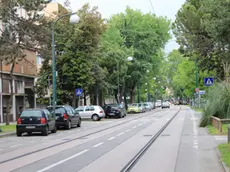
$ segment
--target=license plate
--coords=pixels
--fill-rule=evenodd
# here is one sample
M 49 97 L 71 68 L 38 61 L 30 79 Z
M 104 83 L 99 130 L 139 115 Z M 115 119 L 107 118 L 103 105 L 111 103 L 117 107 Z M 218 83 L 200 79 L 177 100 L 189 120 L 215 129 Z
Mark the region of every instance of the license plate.
M 116 115 L 114 113 L 110 113 L 110 115 Z
M 34 126 L 26 126 L 27 129 L 34 129 L 36 127 Z

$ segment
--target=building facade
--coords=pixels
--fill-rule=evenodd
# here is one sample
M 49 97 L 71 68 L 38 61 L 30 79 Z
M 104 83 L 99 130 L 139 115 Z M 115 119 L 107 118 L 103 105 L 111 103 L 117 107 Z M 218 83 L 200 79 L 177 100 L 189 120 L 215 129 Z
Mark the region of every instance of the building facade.
M 24 50 L 26 57 L 21 61 L 17 63 L 19 64 L 15 64 L 13 75 L 13 99 L 11 103 L 10 101 L 10 121 L 16 121 L 19 116 L 21 112 L 24 108 L 32 108 L 36 107 L 35 95 L 34 90 L 34 81 L 37 76 L 36 51 L 26 50 Z M 1 72 L 0 83 L 0 122 L 5 122 L 6 118 L 6 114 L 7 104 L 9 100 L 11 94 L 10 83 L 10 71 L 11 65 L 6 65 L 3 60 L 0 65 Z

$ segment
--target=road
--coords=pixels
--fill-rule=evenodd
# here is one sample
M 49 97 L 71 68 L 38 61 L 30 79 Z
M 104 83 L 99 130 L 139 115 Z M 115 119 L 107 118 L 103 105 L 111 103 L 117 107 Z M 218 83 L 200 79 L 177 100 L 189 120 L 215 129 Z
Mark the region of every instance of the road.
M 198 138 L 197 119 L 200 119 L 191 110 L 185 107 L 174 107 L 164 110 L 158 109 L 142 114 L 133 114 L 129 115 L 125 118 L 119 119 L 107 119 L 98 122 L 84 121 L 81 128 L 76 128 L 68 131 L 62 130 L 55 134 L 51 134 L 46 137 L 37 135 L 35 136 L 24 136 L 20 138 L 14 136 L 0 139 L 0 172 L 6 172 L 10 171 L 19 172 L 77 172 L 91 172 L 102 171 L 119 172 L 159 131 L 166 123 L 170 123 L 166 128 L 138 161 L 134 165 L 131 171 L 134 172 L 144 171 L 146 172 L 150 171 L 165 172 L 171 172 L 175 171 L 180 172 L 188 171 L 185 164 L 196 167 L 192 172 L 198 171 L 202 165 L 196 164 L 197 160 L 195 160 L 203 157 L 198 156 L 197 152 L 203 152 L 196 148 L 198 142 L 203 138 Z M 204 156 L 202 160 L 212 160 L 213 164 L 209 164 L 207 169 L 204 162 L 203 172 L 221 172 L 221 167 L 213 151 L 207 151 L 209 156 L 213 155 L 214 158 L 208 158 Z M 209 149 L 215 145 L 210 141 L 208 147 Z M 207 136 L 204 140 L 210 139 Z M 195 144 L 194 137 L 197 141 Z M 193 163 L 189 164 L 192 160 Z M 206 170 L 211 169 L 211 171 Z

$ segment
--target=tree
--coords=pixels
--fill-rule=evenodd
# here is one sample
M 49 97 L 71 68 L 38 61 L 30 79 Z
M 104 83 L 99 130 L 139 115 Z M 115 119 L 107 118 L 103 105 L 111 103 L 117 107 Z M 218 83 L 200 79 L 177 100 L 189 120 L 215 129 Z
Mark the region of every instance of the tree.
M 45 34 L 49 33 L 47 29 L 43 24 L 43 18 L 39 13 L 45 6 L 45 2 L 38 0 L 25 1 L 17 0 L 0 0 L 0 17 L 5 27 L 0 37 L 1 50 L 1 57 L 5 64 L 11 64 L 10 75 L 10 89 L 11 95 L 7 104 L 6 125 L 9 125 L 9 121 L 10 105 L 12 102 L 14 92 L 13 87 L 13 73 L 15 64 L 22 60 L 29 62 L 32 65 L 26 58 L 24 51 L 25 49 L 29 49 L 38 50 L 39 52 L 40 47 L 44 49 L 49 46 L 46 44 L 49 37 Z M 20 17 L 16 10 L 22 8 L 26 11 L 28 17 L 24 18 Z M 42 50 L 41 53 L 43 53 L 46 51 Z
M 58 94 L 60 98 L 59 103 L 65 95 L 73 100 L 72 104 L 75 108 L 76 104 L 75 89 L 78 88 L 84 88 L 84 96 L 88 95 L 91 87 L 96 83 L 94 76 L 96 71 L 97 72 L 95 63 L 97 58 L 94 53 L 98 51 L 97 50 L 99 45 L 100 37 L 103 32 L 105 28 L 104 22 L 101 16 L 96 7 L 91 8 L 88 3 L 79 10 L 78 14 L 80 18 L 80 22 L 76 25 L 68 32 L 64 33 L 64 28 L 66 31 L 66 26 L 60 24 L 60 30 L 63 34 L 58 36 L 57 41 L 57 49 L 59 52 L 63 52 L 63 54 L 60 54 L 57 60 L 58 76 L 58 86 L 59 90 Z
M 131 48 L 133 53 L 128 56 L 134 56 L 134 62 L 128 65 L 127 75 L 119 75 L 123 77 L 121 81 L 123 81 L 120 95 L 126 94 L 126 92 L 130 92 L 131 100 L 134 101 L 133 97 L 138 83 L 141 83 L 146 81 L 148 77 L 153 77 L 154 73 L 150 71 L 150 75 L 147 75 L 147 70 L 152 71 L 158 71 L 162 56 L 160 56 L 160 51 L 164 46 L 170 38 L 169 29 L 170 22 L 166 18 L 158 17 L 152 14 L 144 14 L 138 10 L 134 10 L 128 7 L 127 6 L 125 13 L 121 13 L 113 16 L 109 21 L 109 24 L 116 28 L 120 34 L 121 38 L 123 38 L 124 42 L 121 42 L 120 45 L 123 49 L 124 46 L 130 49 Z
M 216 71 L 219 78 L 223 78 L 229 75 L 229 67 L 228 62 L 229 51 L 227 47 L 229 46 L 229 40 L 228 36 L 229 32 L 228 23 L 229 23 L 227 19 L 230 13 L 227 7 L 229 3 L 227 0 L 219 0 L 221 1 L 209 0 L 205 1 L 201 0 L 197 1 L 193 0 L 187 0 L 177 14 L 176 20 L 173 25 L 174 31 L 175 36 L 176 34 L 177 41 L 181 46 L 180 51 L 187 55 L 187 57 L 193 57 L 199 60 L 199 68 L 203 70 Z

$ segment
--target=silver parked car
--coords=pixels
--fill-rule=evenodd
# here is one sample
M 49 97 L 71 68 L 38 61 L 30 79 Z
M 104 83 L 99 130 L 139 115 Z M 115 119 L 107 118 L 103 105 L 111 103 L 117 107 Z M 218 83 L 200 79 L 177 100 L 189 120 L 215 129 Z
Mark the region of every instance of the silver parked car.
M 100 121 L 102 117 L 103 119 L 105 116 L 104 109 L 103 111 L 102 107 L 98 106 L 81 106 L 75 109 L 78 112 L 82 119 L 92 119 L 94 121 Z
M 149 103 L 145 102 L 146 103 L 143 103 L 146 109 L 146 111 L 151 111 L 152 109 L 151 105 Z

